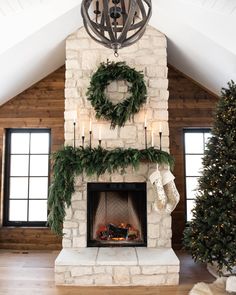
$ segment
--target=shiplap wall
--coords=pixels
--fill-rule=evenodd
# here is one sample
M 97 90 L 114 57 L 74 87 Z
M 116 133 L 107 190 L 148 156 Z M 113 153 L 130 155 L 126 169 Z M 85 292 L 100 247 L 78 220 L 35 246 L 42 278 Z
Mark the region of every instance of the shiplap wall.
M 59 149 L 64 143 L 64 97 L 65 75 L 65 68 L 62 67 L 30 88 L 0 107 L 0 162 L 1 176 L 2 174 L 2 161 L 4 161 L 4 133 L 6 128 L 51 128 L 51 151 L 53 152 Z M 0 248 L 17 249 L 59 249 L 61 246 L 61 239 L 58 238 L 51 234 L 50 229 L 35 229 L 0 228 Z M 3 204 L 3 194 L 1 194 L 1 204 Z M 2 182 L 1 184 L 1 192 L 2 190 Z M 1 208 L 2 213 L 2 205 Z

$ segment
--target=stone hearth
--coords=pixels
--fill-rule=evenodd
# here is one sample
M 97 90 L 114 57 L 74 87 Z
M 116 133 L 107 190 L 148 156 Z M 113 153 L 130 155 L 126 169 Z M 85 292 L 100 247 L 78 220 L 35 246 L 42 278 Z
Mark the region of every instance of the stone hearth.
M 147 286 L 158 285 L 174 285 L 178 284 L 179 261 L 172 249 L 138 248 L 133 247 L 131 248 L 88 248 L 73 250 L 63 249 L 56 261 L 56 280 L 57 284 L 88 285 L 105 286 L 122 286 L 143 285 Z
M 159 212 L 154 211 L 152 206 L 155 196 L 155 191 L 149 180 L 150 174 L 156 170 L 156 165 L 142 162 L 137 170 L 128 167 L 123 173 L 119 172 L 90 177 L 84 175 L 76 178 L 75 192 L 72 197 L 71 207 L 66 210 L 66 216 L 63 227 L 63 248 L 55 263 L 55 276 L 56 284 L 63 285 L 108 285 L 112 286 L 123 285 L 165 285 L 178 284 L 179 276 L 179 261 L 171 247 L 171 215 L 163 211 Z M 113 51 L 99 45 L 89 38 L 83 27 L 68 38 L 66 48 L 66 57 L 65 122 L 65 145 L 73 145 L 74 138 L 73 121 L 76 118 L 76 146 L 81 145 L 82 129 L 85 125 L 85 145 L 89 144 L 89 122 L 92 118 L 92 147 L 98 146 L 99 131 L 101 127 L 102 147 L 109 149 L 113 149 L 118 147 L 144 149 L 144 114 L 147 114 L 147 130 L 148 146 L 151 146 L 151 133 L 154 132 L 154 147 L 159 148 L 159 127 L 161 122 L 163 135 L 162 140 L 162 149 L 169 152 L 168 103 L 168 92 L 166 44 L 166 39 L 164 35 L 149 25 L 142 39 L 130 47 L 120 50 L 118 59 L 113 56 Z M 87 247 L 87 184 L 96 182 L 115 183 L 146 183 L 147 247 L 117 248 L 93 248 Z M 91 77 L 101 62 L 106 62 L 107 58 L 111 61 L 125 61 L 127 65 L 143 71 L 148 93 L 148 99 L 146 104 L 138 114 L 121 128 L 110 129 L 110 122 L 102 120 L 96 120 L 94 110 L 86 98 L 86 93 Z M 114 103 L 126 97 L 128 87 L 124 81 L 111 83 L 107 88 L 107 94 Z

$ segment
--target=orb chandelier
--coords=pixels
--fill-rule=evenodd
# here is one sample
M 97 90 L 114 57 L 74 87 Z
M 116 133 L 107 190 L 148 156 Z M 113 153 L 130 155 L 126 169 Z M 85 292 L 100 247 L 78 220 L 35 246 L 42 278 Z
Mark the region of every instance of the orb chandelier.
M 151 16 L 152 8 L 151 0 L 82 0 L 81 8 L 81 12 L 85 28 L 92 39 L 106 47 L 113 49 L 115 56 L 118 56 L 118 50 L 131 45 L 138 41 L 143 35 L 149 20 Z

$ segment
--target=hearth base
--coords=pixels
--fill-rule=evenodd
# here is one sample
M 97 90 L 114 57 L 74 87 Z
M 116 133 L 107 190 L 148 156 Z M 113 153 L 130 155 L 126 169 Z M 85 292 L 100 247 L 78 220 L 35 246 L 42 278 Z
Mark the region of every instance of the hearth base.
M 56 285 L 93 286 L 147 286 L 170 285 L 177 285 L 179 282 L 179 260 L 174 252 L 171 248 L 161 248 L 131 247 L 129 248 L 91 248 L 69 249 L 63 249 L 60 253 L 55 262 L 55 279 Z

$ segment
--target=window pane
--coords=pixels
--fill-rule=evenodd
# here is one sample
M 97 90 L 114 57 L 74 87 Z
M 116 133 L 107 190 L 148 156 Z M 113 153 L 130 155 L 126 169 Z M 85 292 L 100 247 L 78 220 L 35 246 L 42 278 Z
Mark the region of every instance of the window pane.
M 187 221 L 190 221 L 192 219 L 192 215 L 191 211 L 194 206 L 196 197 L 198 193 L 199 187 L 198 181 L 199 177 L 202 173 L 203 169 L 202 163 L 202 159 L 204 155 L 205 145 L 208 141 L 211 136 L 212 136 L 209 129 L 202 130 L 202 129 L 196 130 L 198 129 L 193 129 L 188 131 L 184 134 L 185 142 L 185 171 L 186 193 L 186 200 L 187 198 L 186 204 L 187 208 L 186 209 Z
M 25 155 L 12 155 L 11 158 L 10 175 L 13 176 L 27 176 L 28 174 L 28 164 L 29 156 Z
M 27 221 L 27 201 L 21 200 L 10 200 L 10 205 L 9 220 L 12 221 Z
M 28 178 L 24 177 L 11 177 L 10 180 L 10 199 L 18 198 L 22 198 L 27 199 L 28 197 Z
M 29 197 L 31 199 L 37 198 L 35 199 L 47 199 L 48 189 L 48 178 L 41 178 L 35 177 L 37 178 L 30 178 L 30 182 Z
M 36 130 L 26 129 L 18 130 L 20 129 L 10 129 L 7 133 L 7 156 L 6 163 L 9 163 L 6 176 L 8 193 L 7 198 L 7 207 L 9 207 L 8 221 L 9 226 L 15 222 L 21 223 L 22 222 L 27 222 L 30 226 L 30 222 L 47 222 L 47 206 L 48 190 L 49 162 L 50 134 L 47 130 L 40 129 Z
M 202 164 L 202 155 L 186 155 L 185 159 L 186 163 L 186 176 L 199 176 L 201 174 Z
M 31 153 L 36 154 L 48 154 L 49 152 L 49 133 L 32 133 L 31 136 L 31 147 L 30 149 Z
M 12 133 L 11 136 L 11 153 L 20 154 L 28 154 L 29 152 L 29 133 Z
M 193 216 L 192 212 L 191 211 L 194 207 L 195 205 L 195 201 L 193 200 L 187 200 L 187 221 L 191 221 Z
M 203 133 L 185 133 L 185 152 L 186 154 L 190 153 L 194 153 L 196 154 L 201 153 L 199 154 L 203 153 L 204 148 L 203 147 Z
M 49 156 L 47 155 L 34 155 L 30 157 L 30 176 L 48 176 L 49 164 Z
M 196 177 L 187 177 L 186 180 L 186 188 L 187 198 L 190 199 L 195 199 L 198 187 L 198 178 Z
M 29 221 L 47 221 L 47 200 L 32 200 L 30 201 L 29 202 Z

